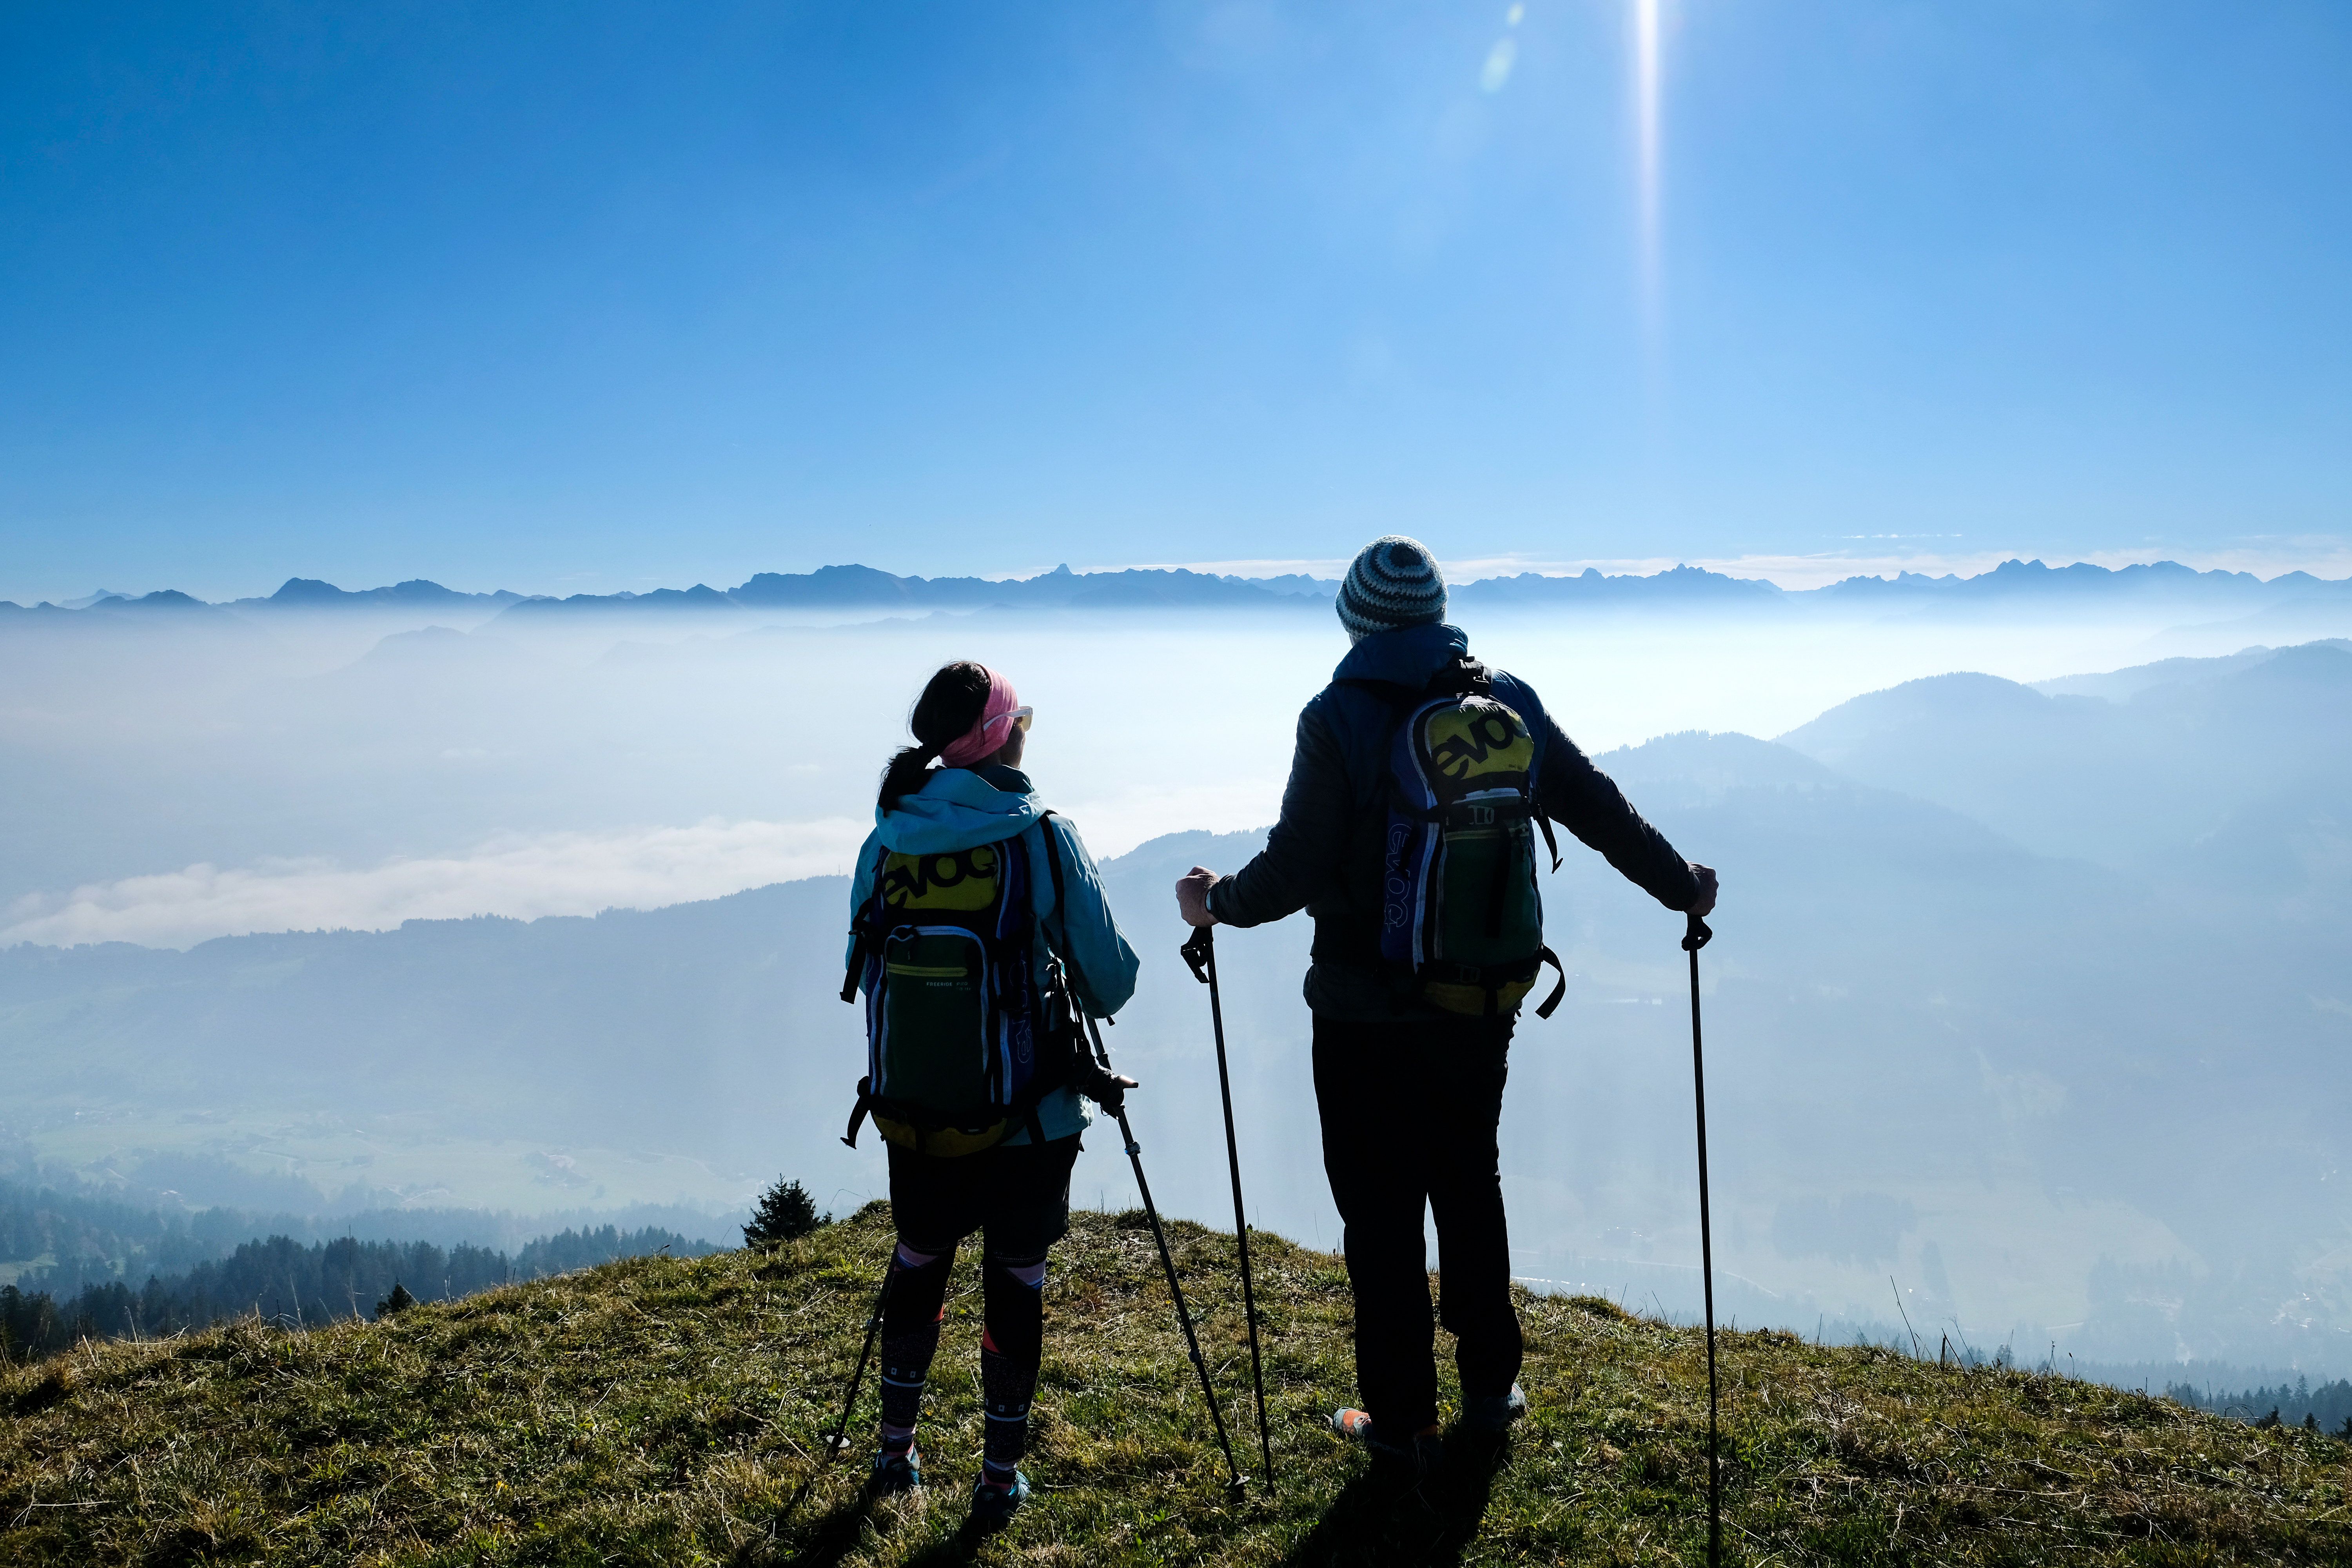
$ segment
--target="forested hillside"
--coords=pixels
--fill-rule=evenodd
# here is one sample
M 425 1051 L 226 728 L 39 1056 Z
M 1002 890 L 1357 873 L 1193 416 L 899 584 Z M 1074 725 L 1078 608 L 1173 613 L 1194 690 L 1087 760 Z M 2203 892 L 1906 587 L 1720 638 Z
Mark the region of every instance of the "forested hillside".
M 0 1359 L 30 1360 L 55 1354 L 88 1339 L 151 1339 L 247 1317 L 288 1326 L 319 1325 L 350 1318 L 374 1318 L 401 1298 L 446 1301 L 499 1286 L 640 1256 L 700 1257 L 715 1250 L 710 1245 L 652 1227 L 627 1233 L 608 1226 L 587 1231 L 568 1230 L 535 1239 L 513 1254 L 462 1244 L 446 1250 L 430 1243 L 362 1242 L 349 1237 L 305 1246 L 281 1235 L 241 1244 L 225 1258 L 197 1263 L 183 1274 L 87 1285 L 69 1297 L 0 1285 Z

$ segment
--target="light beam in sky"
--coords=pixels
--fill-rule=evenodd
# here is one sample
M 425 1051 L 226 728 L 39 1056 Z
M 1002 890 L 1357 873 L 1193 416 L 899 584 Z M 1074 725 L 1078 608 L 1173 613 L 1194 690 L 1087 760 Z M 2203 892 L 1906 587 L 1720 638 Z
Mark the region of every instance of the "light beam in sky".
M 1639 267 L 1642 301 L 1646 327 L 1654 340 L 1661 309 L 1660 192 L 1661 0 L 1633 0 Z

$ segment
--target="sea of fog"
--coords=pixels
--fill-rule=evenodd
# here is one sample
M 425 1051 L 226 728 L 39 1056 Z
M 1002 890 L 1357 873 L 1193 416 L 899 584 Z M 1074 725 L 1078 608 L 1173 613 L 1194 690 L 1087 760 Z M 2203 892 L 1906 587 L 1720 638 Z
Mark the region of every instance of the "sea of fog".
M 488 912 L 526 917 L 671 903 L 845 868 L 870 817 L 872 784 L 924 679 L 941 660 L 977 658 L 1009 674 L 1039 714 L 1029 756 L 1041 790 L 1107 855 L 1174 830 L 1260 827 L 1276 814 L 1297 707 L 1325 680 L 1348 645 L 1327 608 L 1286 614 L 981 614 L 851 624 L 730 626 L 651 617 L 516 629 L 508 622 L 426 626 L 358 611 L 58 637 L 12 648 L 15 678 L 0 699 L 0 766 L 21 808 L 0 839 L 0 942 L 126 941 L 177 947 L 235 931 L 351 927 Z M 1569 733 L 1591 753 L 1685 730 L 1775 736 L 1856 695 L 1926 675 L 1969 669 L 2029 681 L 2183 653 L 2232 651 L 2244 637 L 2130 622 L 2065 624 L 1503 615 L 1468 626 L 1476 654 L 1532 681 Z

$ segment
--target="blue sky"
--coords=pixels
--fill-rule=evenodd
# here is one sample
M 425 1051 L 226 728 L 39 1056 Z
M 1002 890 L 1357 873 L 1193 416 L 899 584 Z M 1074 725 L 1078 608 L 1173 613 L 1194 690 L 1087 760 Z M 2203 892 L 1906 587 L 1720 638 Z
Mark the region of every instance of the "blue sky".
M 1416 532 L 1454 563 L 1732 561 L 1803 576 L 1806 558 L 1968 563 L 2008 554 L 2352 566 L 2352 13 L 2338 4 L 1666 0 L 1656 271 L 1645 274 L 1635 149 L 1634 0 L 1474 5 L 1035 5 L 14 6 L 0 23 L 0 597 L 176 585 L 212 596 L 267 590 L 288 574 L 567 592 L 712 582 L 850 559 L 925 574 L 1165 563 L 1330 561 L 1379 531 Z

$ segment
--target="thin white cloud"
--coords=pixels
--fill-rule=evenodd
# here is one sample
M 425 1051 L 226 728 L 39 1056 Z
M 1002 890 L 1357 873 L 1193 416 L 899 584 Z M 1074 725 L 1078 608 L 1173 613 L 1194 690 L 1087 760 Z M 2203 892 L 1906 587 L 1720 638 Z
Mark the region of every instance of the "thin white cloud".
M 368 868 L 348 868 L 326 859 L 276 860 L 229 869 L 205 865 L 78 888 L 67 895 L 26 895 L 0 912 L 0 947 L 22 942 L 58 945 L 115 941 L 180 949 L 221 935 L 295 930 L 394 928 L 404 921 L 496 914 L 522 918 L 591 914 L 613 907 L 647 908 L 716 897 L 780 880 L 844 872 L 868 826 L 863 821 L 832 818 L 801 823 L 709 820 L 691 826 L 501 837 L 455 857 L 392 859 Z
M 1515 63 L 1517 52 L 1517 41 L 1507 37 L 1498 40 L 1494 44 L 1482 69 L 1480 82 L 1482 89 L 1490 94 L 1499 92 L 1507 82 Z

